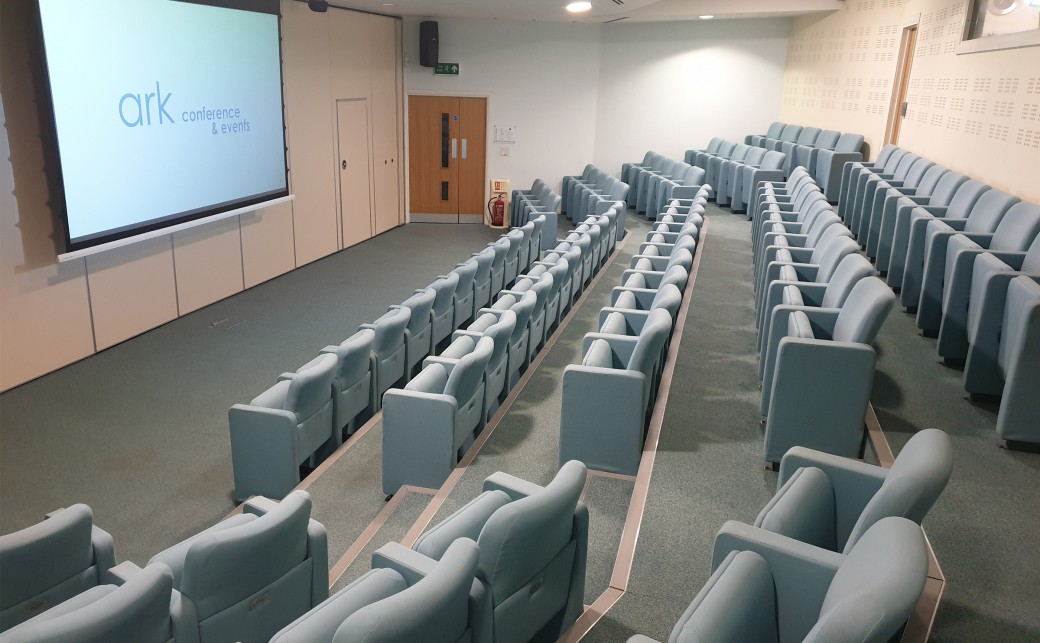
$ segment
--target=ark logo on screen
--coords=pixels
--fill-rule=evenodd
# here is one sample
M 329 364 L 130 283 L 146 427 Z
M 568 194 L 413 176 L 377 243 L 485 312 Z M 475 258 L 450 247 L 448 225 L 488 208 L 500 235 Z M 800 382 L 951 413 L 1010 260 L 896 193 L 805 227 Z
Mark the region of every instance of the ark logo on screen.
M 165 108 L 172 95 L 172 91 L 164 94 L 157 80 L 155 86 L 156 91 L 142 94 L 126 93 L 120 98 L 118 106 L 119 116 L 125 126 L 129 127 L 148 126 L 153 125 L 153 115 L 157 125 L 176 122 Z

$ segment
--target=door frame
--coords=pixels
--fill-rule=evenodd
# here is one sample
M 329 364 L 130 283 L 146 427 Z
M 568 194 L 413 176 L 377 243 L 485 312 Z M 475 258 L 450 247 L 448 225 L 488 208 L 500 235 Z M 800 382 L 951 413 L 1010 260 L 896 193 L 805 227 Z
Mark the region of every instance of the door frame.
M 884 138 L 884 144 L 895 144 L 898 137 L 897 123 L 902 131 L 899 112 L 901 106 L 909 92 L 909 85 L 912 74 L 912 57 L 916 49 L 916 44 L 919 34 L 920 12 L 905 18 L 901 26 L 899 47 L 894 72 L 892 88 Z M 913 36 L 914 50 L 909 52 L 910 37 Z
M 334 129 L 336 137 L 335 153 L 337 170 L 343 161 L 339 145 L 341 138 L 339 115 L 339 103 L 344 102 L 363 103 L 365 108 L 366 125 L 365 123 L 367 147 L 366 154 L 368 162 L 369 176 L 368 186 L 369 192 L 369 233 L 366 240 L 375 237 L 376 222 L 374 182 L 374 146 L 371 122 L 371 105 L 369 97 L 333 98 Z M 343 210 L 342 175 L 338 170 L 336 174 L 337 220 L 337 237 L 338 251 L 351 246 L 345 246 L 346 236 L 343 224 L 344 215 Z
M 405 93 L 403 104 L 403 114 L 404 134 L 402 138 L 404 149 L 404 161 L 402 165 L 405 169 L 404 188 L 404 211 L 405 223 L 411 223 L 410 182 L 410 172 L 406 169 L 410 167 L 410 152 L 409 145 L 410 135 L 408 105 L 410 96 L 436 96 L 466 98 L 482 98 L 486 100 L 486 139 L 484 165 L 485 180 L 484 191 L 484 203 L 490 199 L 490 185 L 488 181 L 488 172 L 492 126 L 492 122 L 490 118 L 492 103 L 491 94 L 486 92 L 465 91 L 410 90 Z

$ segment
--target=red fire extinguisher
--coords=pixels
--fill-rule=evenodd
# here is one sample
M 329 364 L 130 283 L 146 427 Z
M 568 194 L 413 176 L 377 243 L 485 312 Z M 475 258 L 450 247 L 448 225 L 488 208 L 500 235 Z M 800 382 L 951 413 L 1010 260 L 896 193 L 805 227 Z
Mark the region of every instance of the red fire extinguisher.
M 504 225 L 505 209 L 505 201 L 503 195 L 499 194 L 497 197 L 489 201 L 488 208 L 491 218 L 491 225 L 495 227 L 501 227 Z

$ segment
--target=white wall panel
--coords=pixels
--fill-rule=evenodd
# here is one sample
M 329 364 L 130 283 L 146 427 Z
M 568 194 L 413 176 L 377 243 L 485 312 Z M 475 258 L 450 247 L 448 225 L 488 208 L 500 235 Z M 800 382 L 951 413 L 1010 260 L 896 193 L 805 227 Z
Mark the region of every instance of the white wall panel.
M 240 228 L 237 216 L 172 234 L 173 242 L 179 315 L 183 315 L 243 290 L 243 271 Z

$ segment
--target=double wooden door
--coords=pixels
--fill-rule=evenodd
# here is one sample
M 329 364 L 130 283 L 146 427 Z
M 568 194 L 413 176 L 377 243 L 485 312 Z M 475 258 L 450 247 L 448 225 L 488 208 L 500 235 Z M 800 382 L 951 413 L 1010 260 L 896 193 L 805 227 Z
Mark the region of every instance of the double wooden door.
M 409 96 L 409 143 L 410 211 L 413 221 L 460 222 L 478 222 L 482 219 L 485 208 L 484 196 L 487 122 L 486 115 L 486 98 L 427 96 Z

